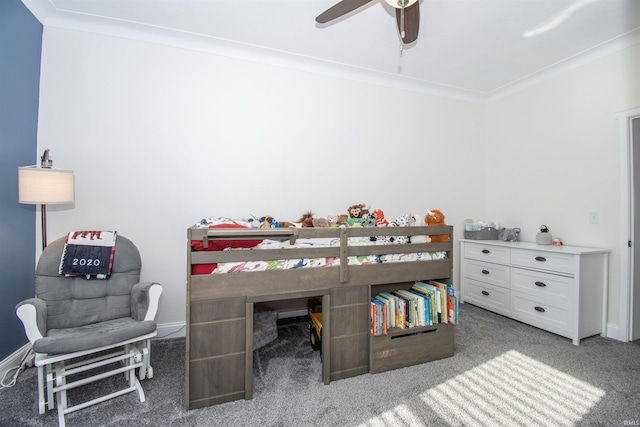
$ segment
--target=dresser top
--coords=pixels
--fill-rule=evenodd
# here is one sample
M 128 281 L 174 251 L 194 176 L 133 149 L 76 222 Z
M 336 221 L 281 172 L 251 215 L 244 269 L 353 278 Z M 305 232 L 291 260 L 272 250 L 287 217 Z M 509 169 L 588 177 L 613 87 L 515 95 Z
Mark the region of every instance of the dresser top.
M 565 245 L 561 246 L 547 245 L 541 245 L 534 242 L 507 242 L 499 240 L 484 240 L 464 239 L 460 239 L 461 242 L 464 242 L 490 246 L 498 246 L 511 248 L 530 249 L 551 252 L 574 254 L 583 254 L 606 253 L 611 251 L 608 249 L 587 247 L 569 246 Z

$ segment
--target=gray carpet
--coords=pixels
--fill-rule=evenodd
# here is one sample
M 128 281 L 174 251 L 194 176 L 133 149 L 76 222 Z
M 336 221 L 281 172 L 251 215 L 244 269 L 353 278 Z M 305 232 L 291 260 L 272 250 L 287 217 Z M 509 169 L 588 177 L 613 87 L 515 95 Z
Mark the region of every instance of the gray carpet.
M 374 375 L 368 374 L 322 385 L 320 354 L 310 349 L 305 322 L 280 326 L 277 340 L 256 352 L 254 370 L 254 398 L 186 412 L 184 408 L 184 338 L 153 341 L 152 363 L 155 371 L 154 379 L 142 381 L 147 400 L 141 404 L 132 393 L 66 416 L 68 426 L 298 426 L 545 426 L 640 426 L 640 344 L 614 341 L 597 336 L 583 340 L 578 348 L 569 340 L 466 304 L 461 307 L 461 322 L 455 329 L 455 356 L 443 360 Z M 15 387 L 0 390 L 0 426 L 57 426 L 56 410 L 38 416 L 36 401 L 36 372 L 32 367 L 21 374 Z M 79 390 L 83 399 L 92 395 L 92 385 Z M 107 387 L 123 381 L 121 375 L 105 381 Z

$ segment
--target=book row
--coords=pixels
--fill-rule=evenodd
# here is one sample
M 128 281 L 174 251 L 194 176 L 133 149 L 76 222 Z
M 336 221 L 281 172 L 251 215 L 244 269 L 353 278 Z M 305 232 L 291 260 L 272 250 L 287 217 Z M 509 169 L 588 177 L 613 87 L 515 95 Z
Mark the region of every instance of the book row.
M 371 297 L 371 334 L 375 336 L 386 335 L 391 328 L 406 329 L 421 326 L 430 326 L 440 323 L 456 324 L 458 320 L 459 305 L 458 298 L 451 284 L 441 281 L 434 281 L 424 282 L 418 281 L 413 284 L 409 290 L 402 289 L 391 292 L 383 292 Z

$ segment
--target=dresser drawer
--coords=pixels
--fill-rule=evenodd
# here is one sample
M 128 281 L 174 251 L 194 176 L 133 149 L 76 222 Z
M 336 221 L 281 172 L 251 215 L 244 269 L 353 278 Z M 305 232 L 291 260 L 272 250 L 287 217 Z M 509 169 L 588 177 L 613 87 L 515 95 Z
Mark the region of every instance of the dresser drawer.
M 545 270 L 574 275 L 577 268 L 574 255 L 554 252 L 522 249 L 514 249 L 511 250 L 511 264 L 519 266 Z
M 572 294 L 575 280 L 574 278 L 536 271 L 522 269 L 513 267 L 511 270 L 511 290 L 528 294 L 539 298 L 552 299 L 568 303 Z
M 510 298 L 511 313 L 511 317 L 529 324 L 567 337 L 571 337 L 571 305 L 559 303 L 558 301 L 552 301 L 540 299 L 527 294 L 513 291 Z
M 466 243 L 464 257 L 493 262 L 509 264 L 510 260 L 510 249 L 506 247 L 495 246 L 478 243 Z
M 464 266 L 465 277 L 502 287 L 508 288 L 509 286 L 510 267 L 503 265 L 467 259 L 463 260 Z
M 462 297 L 464 301 L 487 309 L 503 315 L 509 315 L 509 297 L 510 293 L 508 289 L 481 282 L 468 278 L 463 279 Z

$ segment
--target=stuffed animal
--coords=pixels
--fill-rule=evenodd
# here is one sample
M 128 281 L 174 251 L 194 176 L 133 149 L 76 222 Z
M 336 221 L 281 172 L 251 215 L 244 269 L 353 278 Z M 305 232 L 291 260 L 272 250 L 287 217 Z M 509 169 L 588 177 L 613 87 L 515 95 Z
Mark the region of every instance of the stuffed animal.
M 428 241 L 428 236 L 424 235 L 414 235 L 410 236 L 410 242 L 413 243 L 427 243 Z M 416 222 L 411 225 L 414 226 L 425 226 L 425 223 L 421 220 L 423 219 L 416 218 Z
M 427 210 L 424 220 L 427 226 L 445 226 L 445 216 L 440 210 L 434 209 L 432 210 Z M 431 243 L 448 242 L 450 241 L 450 235 L 430 235 L 427 240 Z
M 312 227 L 328 227 L 330 226 L 329 221 L 325 218 L 312 218 Z
M 299 221 L 297 221 L 301 223 L 301 227 L 329 227 L 330 225 L 329 221 L 325 218 L 313 218 L 313 211 L 308 211 L 304 214 L 303 214 Z
M 363 215 L 363 227 L 376 227 L 376 218 L 377 220 L 375 213 L 367 213 Z
M 386 226 L 390 223 L 386 219 L 382 210 L 378 209 L 373 211 L 373 213 L 376 217 L 376 226 L 380 227 L 385 226 Z
M 327 216 L 327 220 L 329 224 L 329 227 L 338 227 L 347 225 L 348 217 L 348 215 L 344 214 L 340 214 L 338 215 L 329 215 Z
M 369 211 L 365 209 L 365 204 L 356 204 L 358 205 L 353 205 L 348 208 L 349 217 L 347 221 L 349 226 L 362 226 L 363 222 L 363 215 Z
M 280 222 L 271 216 L 264 216 L 259 219 L 259 228 L 280 228 L 295 227 L 295 224 L 286 221 Z
M 313 227 L 313 212 L 311 211 L 306 211 L 297 222 L 301 223 L 301 227 Z
M 361 225 L 368 228 L 377 227 L 376 221 L 376 217 L 375 213 L 365 213 L 363 216 L 364 223 Z M 370 241 L 376 241 L 378 237 L 374 236 L 370 236 Z
M 368 212 L 365 212 L 365 205 L 363 204 L 356 204 L 358 205 L 353 205 L 348 208 L 348 213 L 350 218 L 362 218 L 363 214 Z
M 271 216 L 264 216 L 259 219 L 260 224 L 259 228 L 277 228 L 278 226 L 278 222 Z
M 416 218 L 411 214 L 407 214 L 396 217 L 394 221 L 390 222 L 388 226 L 391 227 L 407 227 L 412 225 L 416 222 Z M 390 238 L 393 243 L 401 244 L 410 243 L 410 239 L 409 236 L 395 236 Z

